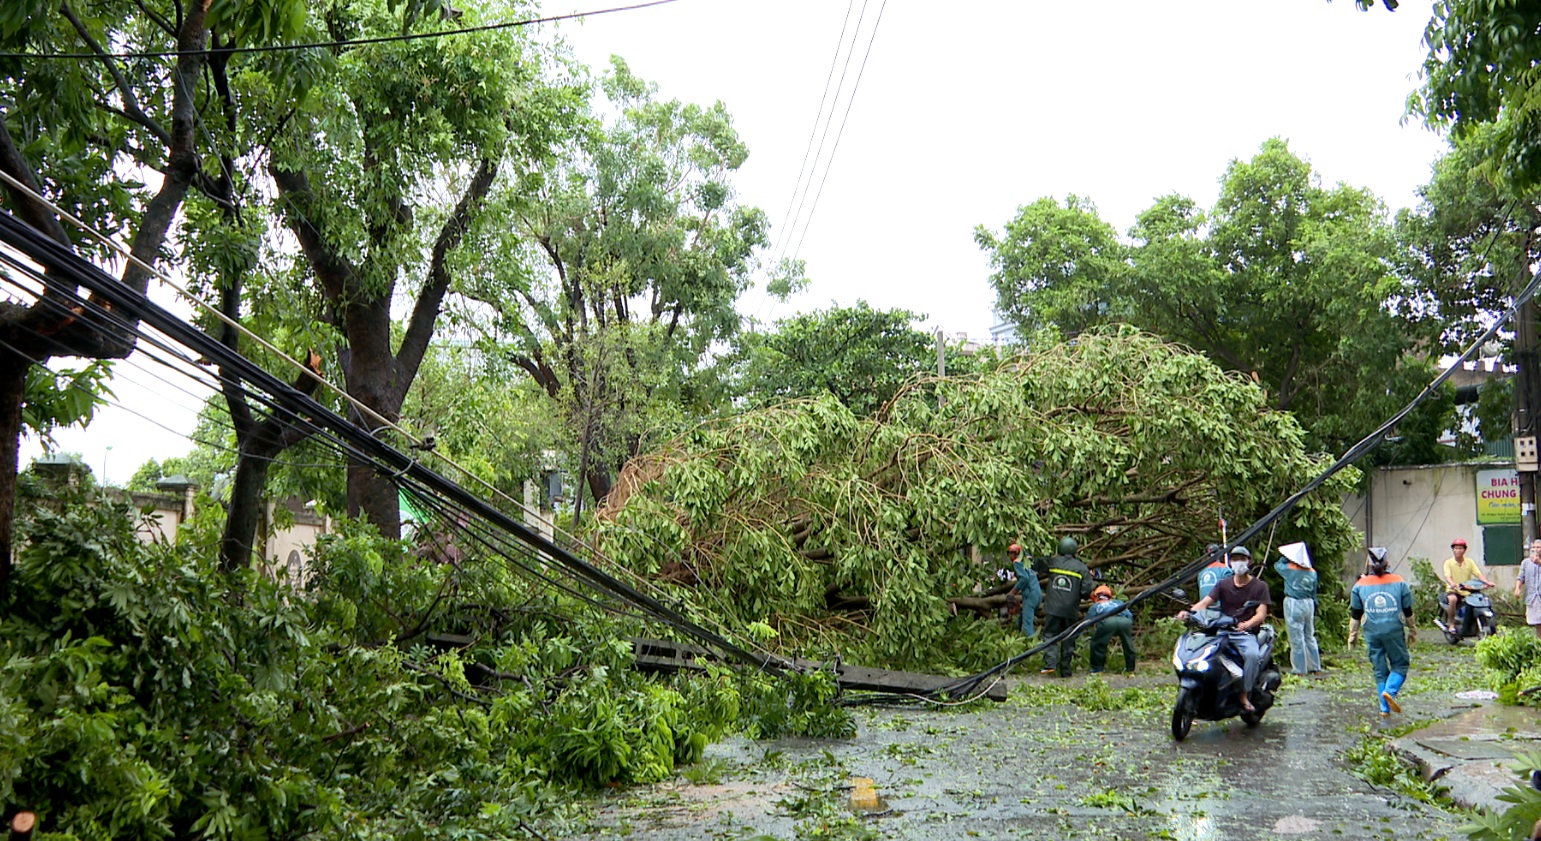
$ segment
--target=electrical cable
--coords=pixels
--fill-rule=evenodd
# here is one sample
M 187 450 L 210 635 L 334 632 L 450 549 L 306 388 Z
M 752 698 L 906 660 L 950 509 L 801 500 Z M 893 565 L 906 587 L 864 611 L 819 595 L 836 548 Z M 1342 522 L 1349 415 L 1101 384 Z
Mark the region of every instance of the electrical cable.
M 809 230 L 832 165 L 837 154 L 841 139 L 863 75 L 886 6 L 887 0 L 883 0 L 859 69 L 858 75 L 847 103 L 831 154 L 826 161 L 825 169 L 807 216 L 803 223 L 803 231 L 793 252 L 792 259 L 796 260 L 801 252 L 801 248 Z
M 855 0 L 848 0 L 848 5 L 837 40 L 836 48 L 829 68 L 814 122 L 811 128 L 804 155 L 787 206 L 784 211 L 782 224 L 778 229 L 778 241 L 782 236 L 781 232 L 787 230 L 793 205 L 797 198 L 808 163 L 809 156 L 812 151 L 819 124 L 824 120 L 824 106 L 828 95 L 830 83 L 834 76 L 834 70 L 838 62 L 844 43 L 845 32 L 849 23 L 849 14 L 854 5 Z M 831 117 L 834 110 L 831 105 Z
M 430 39 L 509 29 L 636 10 L 673 3 L 678 0 L 651 0 L 636 4 L 483 25 L 456 29 L 388 36 L 306 43 L 220 48 L 216 47 L 198 50 L 139 51 L 99 54 L 90 52 L 82 53 L 53 52 L 45 53 L 15 52 L 0 52 L 0 59 L 49 60 L 178 58 L 193 55 L 263 53 L 316 49 L 337 49 L 356 46 Z
M 309 424 L 327 428 L 350 446 L 360 449 L 398 477 L 408 477 L 487 520 L 553 560 L 570 575 L 588 585 L 609 592 L 641 608 L 657 620 L 738 661 L 761 668 L 782 667 L 782 661 L 769 655 L 757 656 L 680 615 L 677 611 L 551 542 L 459 486 L 302 393 L 114 279 L 67 248 L 7 214 L 0 214 L 0 239 L 49 271 L 70 278 L 131 320 L 146 322 L 170 338 L 272 395 L 275 407 L 310 419 Z

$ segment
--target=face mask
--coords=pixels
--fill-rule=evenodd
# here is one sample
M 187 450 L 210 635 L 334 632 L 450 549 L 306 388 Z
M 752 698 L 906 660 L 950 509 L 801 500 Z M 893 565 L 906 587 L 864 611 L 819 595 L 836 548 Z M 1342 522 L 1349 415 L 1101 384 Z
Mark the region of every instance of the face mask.
M 1242 560 L 1234 560 L 1230 562 L 1230 567 L 1235 575 L 1245 575 L 1249 570 L 1249 562 Z

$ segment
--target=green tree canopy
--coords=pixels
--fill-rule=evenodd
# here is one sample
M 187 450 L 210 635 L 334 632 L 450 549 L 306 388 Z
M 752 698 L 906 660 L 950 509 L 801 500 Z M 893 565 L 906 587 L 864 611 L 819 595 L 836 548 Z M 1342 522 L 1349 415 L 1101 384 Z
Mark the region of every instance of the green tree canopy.
M 1271 407 L 1296 412 L 1311 436 L 1311 446 L 1338 451 L 1357 440 L 1417 392 L 1430 376 L 1428 363 L 1407 355 L 1416 336 L 1390 307 L 1401 288 L 1391 268 L 1393 238 L 1383 205 L 1369 192 L 1342 184 L 1324 188 L 1308 163 L 1293 153 L 1282 139 L 1270 139 L 1252 159 L 1231 161 L 1215 206 L 1207 213 L 1183 196 L 1164 196 L 1139 215 L 1126 243 L 1118 240 L 1089 203 L 1072 196 L 1062 207 L 1047 198 L 1023 207 L 1000 236 L 980 228 L 975 237 L 990 254 L 1000 310 L 1026 333 L 1045 324 L 1070 334 L 1095 324 L 1126 323 L 1196 348 L 1227 368 L 1253 377 L 1264 389 Z
M 873 414 L 893 397 L 904 384 L 922 374 L 936 370 L 935 338 L 912 325 L 923 317 L 904 309 L 876 310 L 862 300 L 852 307 L 835 307 L 778 320 L 769 332 L 750 332 L 739 335 L 735 355 L 734 376 L 738 383 L 736 390 L 753 407 L 762 407 L 783 400 L 829 393 L 859 417 Z

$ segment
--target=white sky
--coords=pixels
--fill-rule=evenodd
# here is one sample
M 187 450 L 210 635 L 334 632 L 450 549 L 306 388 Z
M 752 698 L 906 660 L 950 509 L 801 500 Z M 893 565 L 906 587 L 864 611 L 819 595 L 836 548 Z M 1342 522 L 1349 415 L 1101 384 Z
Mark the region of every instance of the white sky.
M 1445 143 L 1414 119 L 1400 124 L 1425 51 L 1420 41 L 1432 3 L 1404 0 L 1398 10 L 1360 12 L 1351 0 L 1105 0 L 1101 2 L 869 0 L 823 156 L 828 157 L 880 7 L 883 15 L 842 138 L 799 255 L 807 262 L 811 288 L 785 305 L 751 292 L 739 309 L 762 321 L 862 299 L 879 308 L 903 307 L 928 316 L 921 326 L 985 338 L 992 320 L 987 260 L 971 240 L 977 223 L 1000 229 L 1022 203 L 1074 193 L 1094 200 L 1104 218 L 1122 232 L 1157 196 L 1175 191 L 1210 206 L 1228 160 L 1251 157 L 1269 136 L 1281 136 L 1330 183 L 1341 181 L 1376 192 L 1392 210 L 1410 205 Z M 840 0 L 681 0 L 670 5 L 597 17 L 559 29 L 580 59 L 597 68 L 617 53 L 667 98 L 726 104 L 751 155 L 735 179 L 741 201 L 768 211 L 778 240 L 849 4 Z M 147 373 L 124 368 L 126 375 L 162 391 L 119 382 L 117 399 L 177 431 L 168 432 L 121 409 L 109 409 L 89 431 L 60 431 L 60 449 L 79 453 L 111 482 L 123 482 L 143 461 L 186 452 L 197 406 L 193 397 L 156 386 Z M 605 0 L 546 2 L 546 14 L 600 8 Z M 863 0 L 853 0 L 849 23 L 853 29 Z M 25 441 L 23 465 L 41 449 Z

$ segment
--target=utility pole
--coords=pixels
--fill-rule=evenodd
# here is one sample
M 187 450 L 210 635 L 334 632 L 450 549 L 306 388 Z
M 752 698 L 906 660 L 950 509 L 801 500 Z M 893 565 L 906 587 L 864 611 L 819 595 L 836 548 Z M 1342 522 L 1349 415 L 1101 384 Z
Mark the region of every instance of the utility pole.
M 1538 366 L 1538 305 L 1533 297 L 1519 308 L 1515 327 L 1516 401 L 1514 451 L 1519 484 L 1521 508 L 1522 557 L 1530 542 L 1538 537 L 1536 502 L 1538 414 L 1541 410 L 1541 370 Z

